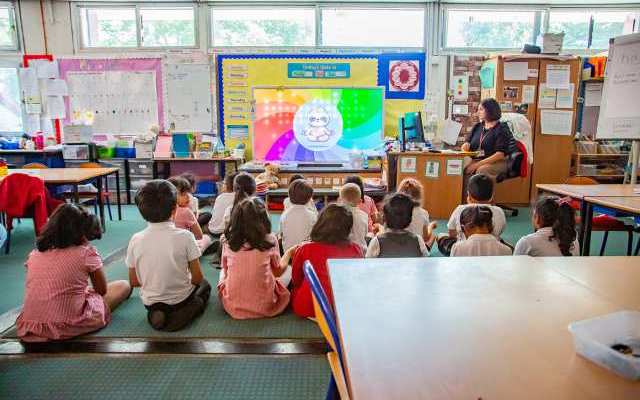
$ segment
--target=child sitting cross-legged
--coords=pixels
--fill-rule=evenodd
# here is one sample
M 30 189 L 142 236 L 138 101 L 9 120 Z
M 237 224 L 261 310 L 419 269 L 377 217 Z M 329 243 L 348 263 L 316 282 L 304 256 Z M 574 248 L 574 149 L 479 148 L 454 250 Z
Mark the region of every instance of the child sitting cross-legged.
M 288 192 L 291 204 L 282 214 L 280 220 L 280 226 L 282 237 L 282 244 L 285 251 L 309 239 L 311 231 L 318 217 L 317 211 L 309 209 L 307 205 L 313 194 L 313 189 L 305 180 L 297 180 L 290 184 Z
M 415 234 L 407 230 L 411 222 L 412 213 L 415 203 L 409 196 L 401 193 L 395 193 L 386 199 L 383 209 L 385 224 L 385 228 L 384 232 L 371 239 L 367 250 L 366 257 L 382 257 L 386 258 L 413 257 L 418 257 L 427 256 L 429 252 L 422 237 Z
M 500 242 L 498 238 L 493 234 L 492 210 L 487 206 L 481 205 L 479 206 L 465 208 L 461 213 L 460 220 L 466 239 L 455 243 L 451 250 L 451 257 L 472 256 L 504 256 L 512 254 L 511 248 Z
M 304 262 L 308 260 L 312 264 L 327 295 L 332 299 L 332 293 L 329 281 L 327 259 L 363 258 L 363 253 L 360 246 L 350 241 L 349 237 L 353 223 L 353 217 L 349 208 L 336 204 L 330 204 L 322 210 L 317 221 L 312 230 L 310 236 L 311 241 L 288 249 L 280 263 L 285 266 L 292 257 L 292 306 L 294 313 L 302 317 L 314 317 L 314 312 L 310 286 L 304 275 L 303 268 Z
M 263 201 L 258 198 L 249 198 L 240 202 L 233 210 L 230 222 L 225 231 L 224 247 L 222 252 L 220 280 L 218 286 L 218 294 L 224 308 L 233 318 L 244 319 L 270 317 L 280 314 L 288 305 L 290 294 L 287 287 L 291 279 L 291 268 L 280 265 L 280 253 L 277 239 L 271 232 L 271 224 Z
M 142 216 L 148 223 L 147 228 L 133 235 L 129 243 L 126 258 L 131 286 L 141 288 L 140 296 L 147 311 L 148 322 L 155 329 L 165 331 L 176 331 L 186 326 L 204 311 L 210 297 L 211 287 L 202 275 L 199 259 L 201 253 L 194 236 L 191 232 L 176 227 L 173 220 L 177 207 L 177 192 L 175 186 L 165 180 L 151 180 L 136 192 L 135 202 Z
M 190 197 L 190 184 L 186 179 L 179 176 L 168 178 L 169 182 L 174 185 L 177 191 L 177 208 L 174 217 L 174 222 L 176 227 L 190 231 L 194 236 L 201 252 L 203 252 L 212 244 L 213 240 L 208 234 L 204 234 L 198 222 L 196 217 L 189 206 Z
M 536 257 L 543 256 L 579 256 L 579 246 L 577 238 L 575 219 L 575 211 L 571 206 L 569 200 L 560 198 L 553 196 L 539 198 L 534 207 L 532 218 L 532 222 L 535 229 L 535 232 L 521 238 L 515 246 L 514 255 L 527 255 Z
M 447 224 L 448 231 L 448 235 L 443 235 L 439 237 L 437 242 L 439 251 L 445 255 L 449 255 L 453 244 L 458 241 L 465 240 L 465 235 L 460 222 L 460 216 L 463 210 L 470 207 L 475 207 L 479 205 L 483 205 L 492 211 L 492 233 L 499 239 L 505 228 L 506 224 L 506 218 L 503 210 L 499 207 L 492 205 L 494 193 L 494 182 L 490 177 L 484 174 L 475 174 L 469 180 L 467 194 L 467 204 L 457 206 L 452 213 Z
M 100 329 L 107 325 L 111 319 L 111 312 L 131 294 L 131 288 L 126 281 L 107 282 L 103 269 L 101 257 L 89 241 L 101 238 L 101 228 L 98 219 L 81 208 L 72 204 L 63 204 L 58 207 L 50 217 L 36 241 L 36 249 L 30 253 L 26 262 L 26 279 L 24 304 L 16 323 L 18 336 L 22 341 L 33 342 L 67 339 Z M 92 286 L 87 285 L 90 279 Z
M 361 202 L 361 191 L 357 184 L 353 183 L 347 183 L 341 187 L 339 194 L 339 203 L 349 209 L 353 217 L 353 224 L 349 238 L 352 241 L 360 246 L 365 253 L 367 246 L 368 222 L 368 217 L 366 213 L 358 208 L 358 207 Z

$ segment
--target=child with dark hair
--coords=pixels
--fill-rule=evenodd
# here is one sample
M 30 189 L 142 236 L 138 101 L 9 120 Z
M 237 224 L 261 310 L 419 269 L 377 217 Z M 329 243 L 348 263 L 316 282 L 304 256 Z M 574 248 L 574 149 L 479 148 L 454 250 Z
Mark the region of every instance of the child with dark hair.
M 460 222 L 463 228 L 466 240 L 456 242 L 451 249 L 451 257 L 474 256 L 503 256 L 512 254 L 511 248 L 501 242 L 492 234 L 493 228 L 493 215 L 492 211 L 489 207 L 482 205 L 465 208 L 462 212 L 460 218 Z
M 308 204 L 313 195 L 313 188 L 305 180 L 296 180 L 289 185 L 289 198 L 292 204 L 282 212 L 280 220 L 280 227 L 282 238 L 282 246 L 285 251 L 290 248 L 308 240 L 312 229 L 318 217 L 317 211 L 308 209 Z
M 219 237 L 224 232 L 225 226 L 224 218 L 227 208 L 233 205 L 234 199 L 234 180 L 237 175 L 237 171 L 226 176 L 222 188 L 222 193 L 218 194 L 213 205 L 212 216 L 209 222 L 208 227 L 209 232 L 215 237 Z
M 360 176 L 356 175 L 352 175 L 345 178 L 345 184 L 349 183 L 353 183 L 357 185 L 360 189 L 361 195 L 361 201 L 358 205 L 358 208 L 366 213 L 368 217 L 368 232 L 373 233 L 376 231 L 376 225 L 379 219 L 378 210 L 376 204 L 373 199 L 369 196 L 365 194 L 364 182 Z
M 289 180 L 289 189 L 294 182 L 299 181 L 303 181 L 306 183 L 312 188 L 311 184 L 306 181 L 303 175 L 299 174 L 293 174 Z M 306 204 L 306 207 L 317 215 L 318 212 L 314 201 L 312 196 Z M 292 205 L 291 199 L 288 197 L 283 200 L 283 207 L 285 211 Z
M 250 174 L 243 172 L 236 174 L 233 183 L 233 188 L 234 196 L 232 205 L 227 207 L 223 219 L 225 226 L 229 223 L 233 208 L 241 201 L 256 196 L 256 181 Z
M 175 186 L 166 180 L 151 180 L 136 192 L 135 201 L 142 216 L 148 223 L 147 228 L 133 235 L 129 243 L 125 262 L 129 269 L 129 279 L 132 287 L 141 287 L 140 296 L 147 311 L 148 322 L 155 329 L 165 331 L 176 331 L 186 326 L 205 310 L 210 296 L 211 286 L 204 278 L 200 266 L 199 259 L 201 252 L 193 234 L 184 229 L 177 228 L 173 221 L 177 206 L 177 191 Z
M 535 232 L 521 238 L 517 243 L 513 255 L 546 256 L 579 256 L 579 244 L 576 238 L 575 210 L 571 206 L 569 200 L 563 199 L 553 196 L 539 198 L 535 204 L 532 216 L 532 222 Z
M 449 255 L 451 248 L 455 242 L 464 240 L 465 236 L 460 221 L 461 212 L 467 208 L 483 205 L 491 209 L 493 218 L 492 223 L 493 229 L 492 233 L 499 239 L 505 228 L 506 224 L 506 217 L 503 210 L 499 207 L 492 205 L 494 193 L 494 182 L 488 175 L 482 174 L 477 174 L 470 177 L 468 184 L 467 197 L 467 204 L 457 206 L 452 213 L 447 224 L 448 231 L 448 235 L 440 236 L 437 241 L 440 252 L 445 255 Z
M 365 257 L 397 258 L 402 257 L 418 257 L 427 256 L 429 252 L 422 238 L 407 230 L 411 222 L 412 213 L 415 203 L 409 196 L 401 193 L 396 193 L 387 198 L 383 207 L 383 212 L 386 229 L 383 233 L 379 234 L 370 241 Z
M 30 253 L 26 262 L 26 279 L 24 304 L 16 323 L 18 336 L 24 341 L 36 342 L 67 339 L 101 329 L 110 322 L 112 311 L 131 294 L 131 287 L 128 282 L 123 280 L 107 283 L 101 258 L 96 249 L 88 242 L 101 236 L 100 222 L 95 215 L 91 215 L 81 208 L 72 204 L 62 204 L 53 212 L 36 241 L 36 249 Z M 90 279 L 92 286 L 88 285 Z
M 199 215 L 199 203 L 197 198 L 193 194 L 196 190 L 196 176 L 191 172 L 185 172 L 181 174 L 180 173 L 179 177 L 183 178 L 189 183 L 188 196 L 189 200 L 188 207 L 198 219 Z
M 213 240 L 209 235 L 204 234 L 198 222 L 196 217 L 189 207 L 189 190 L 190 186 L 188 180 L 179 176 L 168 178 L 169 182 L 174 185 L 177 191 L 177 206 L 174 216 L 174 223 L 177 228 L 185 229 L 192 232 L 202 253 L 211 245 Z
M 305 279 L 303 269 L 304 262 L 308 260 L 312 264 L 327 295 L 332 299 L 332 293 L 328 275 L 327 264 L 327 259 L 363 258 L 362 248 L 348 239 L 353 225 L 353 217 L 351 212 L 347 207 L 336 204 L 330 204 L 323 209 L 310 234 L 311 241 L 288 249 L 280 264 L 287 265 L 292 256 L 292 306 L 294 313 L 302 317 L 314 317 L 314 312 L 309 282 Z
M 271 223 L 264 204 L 260 198 L 249 198 L 240 202 L 233 210 L 230 224 L 226 227 L 224 246 L 222 254 L 220 280 L 218 286 L 218 294 L 224 308 L 234 319 L 245 319 L 271 317 L 280 314 L 288 306 L 290 294 L 287 287 L 291 279 L 291 268 L 280 265 L 280 253 L 277 240 L 271 232 Z

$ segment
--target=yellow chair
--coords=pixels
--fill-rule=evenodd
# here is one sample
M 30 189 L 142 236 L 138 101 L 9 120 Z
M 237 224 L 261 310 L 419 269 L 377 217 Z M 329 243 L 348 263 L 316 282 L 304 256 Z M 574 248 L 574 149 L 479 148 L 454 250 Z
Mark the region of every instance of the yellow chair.
M 308 260 L 304 265 L 304 273 L 306 278 L 310 284 L 316 321 L 320 329 L 333 351 L 328 353 L 327 357 L 332 373 L 331 381 L 326 396 L 327 400 L 339 398 L 343 400 L 347 400 L 350 398 L 345 376 L 344 368 L 342 362 L 342 351 L 335 318 L 328 299 L 312 266 Z

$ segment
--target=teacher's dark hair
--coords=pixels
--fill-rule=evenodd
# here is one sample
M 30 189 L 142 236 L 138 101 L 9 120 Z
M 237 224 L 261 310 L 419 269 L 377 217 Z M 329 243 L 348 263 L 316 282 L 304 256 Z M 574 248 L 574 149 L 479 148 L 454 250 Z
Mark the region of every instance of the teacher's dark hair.
M 501 109 L 499 103 L 493 98 L 482 100 L 481 104 L 485 111 L 485 120 L 488 122 L 499 121 L 501 117 Z

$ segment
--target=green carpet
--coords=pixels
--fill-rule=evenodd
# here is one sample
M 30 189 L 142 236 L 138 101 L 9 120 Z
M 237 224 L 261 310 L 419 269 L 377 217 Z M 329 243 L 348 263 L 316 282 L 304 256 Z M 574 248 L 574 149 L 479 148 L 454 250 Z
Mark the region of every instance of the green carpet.
M 22 304 L 24 288 L 24 280 L 25 274 L 24 263 L 28 255 L 34 247 L 35 238 L 32 219 L 22 219 L 20 223 L 15 222 L 11 237 L 11 245 L 10 254 L 4 255 L 4 247 L 0 251 L 0 314 L 1 314 Z M 92 242 L 102 256 L 106 257 L 110 254 L 121 249 L 126 246 L 132 234 L 144 228 L 145 224 L 135 206 L 122 206 L 123 221 L 117 221 L 117 207 L 112 204 L 112 210 L 114 221 L 109 221 L 106 215 L 107 230 L 102 239 Z
M 320 399 L 324 397 L 331 372 L 324 356 L 264 357 L 166 357 L 102 357 L 98 357 L 6 359 L 0 360 L 0 398 L 31 399 L 172 399 L 214 399 L 218 400 L 253 399 Z

